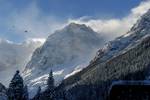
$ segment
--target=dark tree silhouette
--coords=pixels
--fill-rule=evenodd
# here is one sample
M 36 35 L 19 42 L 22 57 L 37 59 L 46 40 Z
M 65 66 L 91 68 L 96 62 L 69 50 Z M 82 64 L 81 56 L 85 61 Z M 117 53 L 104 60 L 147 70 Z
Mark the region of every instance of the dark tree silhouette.
M 49 74 L 48 81 L 47 79 L 48 90 L 53 90 L 55 88 L 54 83 L 54 81 L 52 69 Z
M 32 100 L 40 100 L 41 91 L 41 87 L 39 86 L 36 94 Z
M 24 87 L 23 96 L 23 100 L 29 100 L 28 88 L 27 85 Z
M 17 70 L 9 85 L 9 87 L 7 93 L 9 100 L 28 100 L 28 90 L 26 85 L 24 88 L 23 78 L 20 76 L 19 71 L 20 70 Z

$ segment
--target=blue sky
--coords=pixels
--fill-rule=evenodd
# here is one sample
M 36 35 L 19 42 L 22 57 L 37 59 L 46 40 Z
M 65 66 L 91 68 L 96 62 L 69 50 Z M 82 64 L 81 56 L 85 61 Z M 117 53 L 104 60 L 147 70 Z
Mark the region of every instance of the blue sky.
M 57 16 L 65 17 L 68 16 L 76 17 L 89 16 L 98 17 L 110 15 L 118 17 L 120 17 L 130 12 L 128 11 L 135 6 L 137 6 L 139 4 L 140 0 L 37 0 L 37 3 L 38 5 L 45 14 L 51 13 Z
M 124 17 L 128 17 L 128 15 L 130 15 L 132 9 L 139 6 L 139 4 L 143 1 L 139 0 L 0 0 L 0 38 L 3 38 L 8 39 L 12 41 L 19 42 L 23 41 L 28 38 L 44 38 L 51 34 L 54 30 L 68 22 L 69 19 L 79 19 L 82 17 L 88 17 L 88 20 L 96 19 L 101 20 L 121 19 L 124 19 Z M 29 32 L 24 32 L 27 30 Z

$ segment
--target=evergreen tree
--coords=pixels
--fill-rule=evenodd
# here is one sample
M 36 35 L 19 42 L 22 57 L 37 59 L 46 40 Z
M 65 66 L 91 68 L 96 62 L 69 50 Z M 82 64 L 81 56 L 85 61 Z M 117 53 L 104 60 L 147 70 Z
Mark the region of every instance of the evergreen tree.
M 28 89 L 27 84 L 24 88 L 23 96 L 23 100 L 29 100 Z
M 66 93 L 66 91 L 64 89 L 62 99 L 65 100 L 67 100 Z
M 51 70 L 49 74 L 49 76 L 47 82 L 48 87 L 46 92 L 48 92 L 45 94 L 49 94 L 46 96 L 50 99 L 48 100 L 54 100 L 55 96 L 55 89 L 54 91 L 55 87 L 54 84 L 53 71 Z
M 49 74 L 48 81 L 47 80 L 48 90 L 53 90 L 55 86 L 54 85 L 54 81 L 52 69 Z
M 41 92 L 41 87 L 39 85 L 37 92 L 36 96 L 37 94 L 39 96 Z
M 32 100 L 40 100 L 41 91 L 41 87 L 39 86 L 36 94 Z
M 8 89 L 8 96 L 9 100 L 22 100 L 23 98 L 24 86 L 22 77 L 20 75 L 18 70 L 17 69 L 16 73 L 11 81 L 11 82 Z
M 56 100 L 56 93 L 54 83 L 54 81 L 53 74 L 52 69 L 49 74 L 49 76 L 47 82 L 47 89 L 43 92 L 41 92 L 41 89 L 40 86 L 36 95 L 32 100 Z

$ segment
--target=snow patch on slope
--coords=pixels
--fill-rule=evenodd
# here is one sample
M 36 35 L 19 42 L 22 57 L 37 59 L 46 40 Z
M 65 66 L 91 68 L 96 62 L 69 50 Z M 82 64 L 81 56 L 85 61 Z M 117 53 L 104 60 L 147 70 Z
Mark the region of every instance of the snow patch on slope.
M 83 65 L 79 65 L 76 67 L 75 68 L 71 73 L 67 74 L 64 78 L 65 79 L 79 72 L 86 66 L 88 65 L 86 64 L 81 64 Z

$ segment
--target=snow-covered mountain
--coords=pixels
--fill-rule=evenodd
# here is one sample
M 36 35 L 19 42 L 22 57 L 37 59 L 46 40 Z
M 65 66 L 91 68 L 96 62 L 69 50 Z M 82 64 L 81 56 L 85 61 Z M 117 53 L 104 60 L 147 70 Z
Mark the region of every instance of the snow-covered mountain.
M 103 48 L 98 51 L 95 58 L 91 63 L 95 61 L 95 63 L 98 62 L 103 62 L 107 60 L 112 57 L 114 57 L 123 53 L 127 51 L 131 48 L 132 48 L 138 44 L 136 43 L 139 43 L 142 39 L 148 35 L 150 35 L 150 10 L 142 16 L 141 17 L 137 22 L 130 30 L 130 31 L 126 33 L 126 34 L 119 37 L 114 40 L 107 43 Z
M 26 64 L 30 59 L 32 54 L 35 49 L 43 44 L 41 40 L 42 39 L 29 39 L 22 43 L 14 43 L 10 41 L 2 39 L 0 39 L 0 82 L 1 82 L 7 86 L 10 80 L 17 69 L 22 70 L 23 70 Z
M 94 32 L 91 28 L 86 26 L 83 23 L 83 25 L 72 23 L 71 23 L 62 29 L 55 32 L 54 34 L 50 35 L 43 46 L 37 49 L 36 50 L 33 55 L 31 61 L 28 63 L 24 72 L 25 80 L 30 87 L 33 87 L 38 85 L 45 86 L 42 84 L 45 84 L 48 74 L 51 68 L 52 69 L 53 69 L 56 82 L 57 84 L 61 80 L 70 76 L 71 75 L 75 74 L 75 73 L 80 71 L 81 69 L 87 65 L 90 60 L 90 59 L 94 57 L 95 53 L 104 43 L 103 37 L 101 37 L 98 33 Z
M 149 75 L 150 59 L 150 9 L 147 13 L 142 16 L 141 17 L 136 24 L 132 27 L 128 33 L 115 39 L 115 40 L 111 41 L 104 46 L 103 48 L 98 51 L 96 56 L 87 67 L 78 73 L 70 77 L 63 81 L 63 85 L 66 89 L 70 91 L 75 98 L 81 97 L 82 98 L 86 97 L 88 93 L 83 93 L 86 89 L 88 92 L 87 88 L 91 87 L 95 89 L 93 93 L 95 93 L 95 90 L 99 91 L 98 93 L 100 98 L 103 100 L 107 95 L 108 91 L 107 91 L 113 81 L 122 80 L 145 80 L 149 79 L 150 73 Z M 79 89 L 80 91 L 81 92 L 77 93 Z

